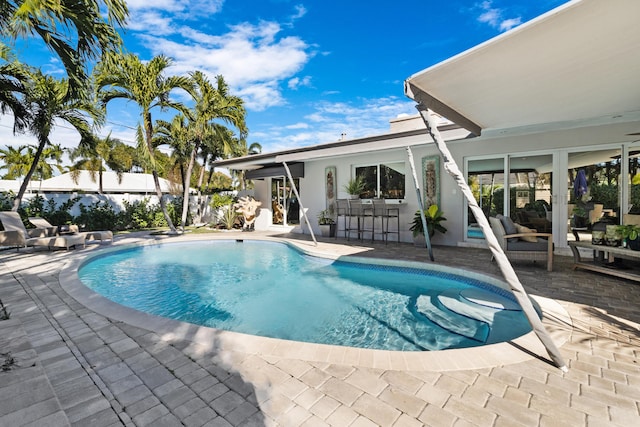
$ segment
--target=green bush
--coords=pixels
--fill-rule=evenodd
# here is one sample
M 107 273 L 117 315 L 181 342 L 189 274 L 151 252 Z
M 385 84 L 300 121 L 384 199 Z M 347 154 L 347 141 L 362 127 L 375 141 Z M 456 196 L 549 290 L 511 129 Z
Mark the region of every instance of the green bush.
M 69 212 L 78 201 L 80 199 L 72 197 L 57 207 L 54 199 L 48 200 L 46 205 L 41 212 L 41 216 L 54 225 L 70 224 L 76 222 L 74 218 Z M 28 215 L 31 216 L 38 216 L 36 215 Z
M 8 211 L 12 209 L 13 203 L 13 199 L 15 198 L 15 194 L 13 192 L 9 191 L 10 192 L 6 192 L 0 193 L 0 211 Z
M 86 207 L 83 203 L 79 203 L 80 215 L 72 221 L 77 224 L 83 229 L 88 231 L 97 230 L 107 230 L 118 229 L 118 215 L 109 203 L 102 201 L 97 201 Z
M 125 210 L 121 212 L 121 223 L 122 229 L 137 229 L 153 227 L 155 216 L 152 206 L 148 205 L 149 199 L 145 197 L 145 199 L 131 203 L 124 201 Z
M 148 198 L 131 203 L 126 201 L 123 202 L 125 208 L 118 213 L 109 202 L 103 201 L 94 202 L 89 205 L 79 204 L 80 214 L 76 217 L 72 216 L 70 212 L 80 198 L 71 198 L 58 206 L 53 198 L 47 201 L 40 195 L 37 195 L 29 200 L 20 207 L 18 211 L 26 227 L 32 227 L 28 220 L 28 216 L 41 216 L 54 225 L 77 224 L 84 230 L 134 230 L 148 228 L 166 227 L 167 224 L 159 204 L 150 205 Z M 179 225 L 181 220 L 182 206 L 182 198 L 176 198 L 167 203 L 167 209 L 170 217 L 175 225 Z M 0 193 L 0 210 L 11 210 L 15 195 L 10 192 Z M 191 220 L 188 216 L 187 223 Z
M 217 209 L 231 204 L 235 201 L 233 196 L 228 194 L 214 193 L 209 204 L 213 209 Z

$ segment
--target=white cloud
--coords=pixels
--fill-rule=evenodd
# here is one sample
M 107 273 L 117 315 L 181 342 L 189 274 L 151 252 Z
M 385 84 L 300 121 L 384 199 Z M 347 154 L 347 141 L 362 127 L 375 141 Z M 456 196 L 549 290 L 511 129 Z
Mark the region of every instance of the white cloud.
M 522 19 L 519 17 L 517 18 L 507 19 L 501 22 L 499 27 L 500 31 L 506 31 L 519 25 L 522 23 Z
M 150 11 L 141 12 L 137 11 L 131 11 L 129 22 L 127 28 L 133 31 L 143 31 L 155 34 L 155 35 L 159 36 L 172 34 L 176 31 L 172 23 L 172 19 L 163 15 L 157 11 L 154 10 Z
M 521 17 L 509 18 L 504 18 L 504 9 L 497 8 L 493 7 L 492 1 L 488 0 L 476 5 L 480 9 L 481 13 L 477 19 L 479 22 L 487 24 L 502 31 L 506 31 L 516 26 L 521 24 L 522 20 Z
M 188 27 L 181 27 L 178 31 L 185 41 L 171 40 L 165 37 L 147 34 L 141 35 L 140 39 L 154 55 L 163 54 L 175 59 L 172 71 L 177 74 L 185 74 L 194 70 L 200 70 L 211 76 L 222 74 L 236 95 L 245 97 L 247 108 L 261 111 L 269 107 L 285 104 L 279 85 L 299 72 L 312 56 L 309 46 L 300 38 L 291 36 L 279 37 L 282 28 L 276 22 L 261 22 L 255 25 L 247 23 L 232 26 L 227 33 L 220 35 L 210 35 Z M 287 83 L 292 87 L 308 86 L 312 78 L 308 77 L 294 78 Z
M 285 128 L 290 130 L 301 129 L 307 129 L 310 127 L 309 124 L 300 122 L 301 123 L 297 123 L 290 125 L 286 126 Z
M 315 104 L 314 110 L 305 116 L 306 122 L 298 122 L 288 125 L 281 125 L 275 126 L 270 129 L 261 129 L 260 135 L 252 133 L 251 139 L 258 138 L 263 146 L 263 152 L 268 152 L 308 145 L 312 145 L 340 140 L 342 132 L 346 133 L 346 139 L 352 139 L 389 132 L 389 120 L 396 117 L 400 114 L 416 114 L 414 102 L 395 97 L 373 99 L 361 99 L 346 103 L 342 102 L 338 103 L 322 102 Z
M 302 78 L 296 77 L 293 78 L 288 81 L 288 85 L 289 89 L 296 90 L 301 87 L 306 87 L 311 86 L 311 76 L 306 76 Z
M 141 11 L 146 11 L 153 10 L 167 12 L 174 14 L 178 13 L 182 19 L 194 19 L 198 16 L 215 14 L 221 10 L 224 0 L 127 0 L 127 5 L 131 14 Z
M 301 18 L 306 15 L 307 11 L 307 9 L 302 5 L 295 5 L 294 8 L 296 12 L 292 17 L 293 21 L 294 20 Z
M 270 83 L 257 83 L 248 85 L 238 90 L 235 95 L 240 96 L 244 100 L 246 108 L 256 111 L 262 111 L 270 107 L 284 105 L 285 101 L 281 94 L 281 93 L 274 83 Z

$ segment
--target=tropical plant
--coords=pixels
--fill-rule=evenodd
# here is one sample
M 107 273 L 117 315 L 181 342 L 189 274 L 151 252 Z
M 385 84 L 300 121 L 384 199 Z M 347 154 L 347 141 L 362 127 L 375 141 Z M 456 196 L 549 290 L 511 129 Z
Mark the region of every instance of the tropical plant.
M 32 179 L 44 180 L 53 177 L 54 169 L 59 172 L 63 172 L 62 159 L 65 150 L 58 144 L 51 144 L 44 148 L 36 167 Z M 27 154 L 29 160 L 33 161 L 37 147 L 29 145 L 27 149 L 28 153 Z
M 111 137 L 111 133 L 104 138 L 96 138 L 94 145 L 90 146 L 83 145 L 69 151 L 70 159 L 75 162 L 70 168 L 71 179 L 77 184 L 82 170 L 88 171 L 92 182 L 98 182 L 98 193 L 103 194 L 103 174 L 107 166 L 117 174 L 118 182 L 121 183 L 125 172 L 131 169 L 133 163 L 133 159 L 130 151 L 122 147 L 125 144 L 118 140 Z
M 63 121 L 73 126 L 80 134 L 80 144 L 92 145 L 93 141 L 88 115 L 95 124 L 101 124 L 104 117 L 102 113 L 92 102 L 88 102 L 86 98 L 71 95 L 67 80 L 60 80 L 44 75 L 40 70 L 30 72 L 30 79 L 26 87 L 25 104 L 30 113 L 30 117 L 28 125 L 30 131 L 39 142 L 30 168 L 22 183 L 14 201 L 12 210 L 17 211 L 32 175 L 38 169 L 43 151 L 50 143 L 49 136 L 56 122 Z
M 24 145 L 16 148 L 10 146 L 0 149 L 0 159 L 3 163 L 0 167 L 0 169 L 6 169 L 6 174 L 1 178 L 9 180 L 18 179 L 26 175 L 32 163 L 32 160 L 28 152 L 28 146 Z
M 191 175 L 187 175 L 184 166 L 189 160 L 191 153 L 191 147 L 193 140 L 193 133 L 187 122 L 185 116 L 181 114 L 176 114 L 170 122 L 160 120 L 156 120 L 154 146 L 168 145 L 173 149 L 172 158 L 174 165 L 178 166 L 180 173 L 180 179 L 184 188 L 190 187 Z
M 447 220 L 443 215 L 443 213 L 435 203 L 427 209 L 423 211 L 426 218 L 428 233 L 431 238 L 437 230 L 438 231 L 444 234 L 448 230 L 440 223 Z M 420 235 L 424 235 L 424 231 L 420 209 L 415 214 L 412 222 L 411 223 L 410 231 L 412 231 L 414 238 Z
M 225 154 L 231 154 L 238 149 L 231 143 L 234 139 L 226 138 L 230 131 L 226 127 L 213 121 L 217 120 L 234 126 L 243 137 L 246 133 L 245 114 L 246 114 L 242 99 L 229 93 L 229 89 L 222 75 L 216 76 L 216 85 L 212 84 L 203 72 L 197 71 L 190 74 L 193 85 L 191 94 L 195 102 L 194 108 L 188 112 L 189 126 L 193 139 L 188 141 L 193 143 L 186 146 L 190 149 L 189 158 L 186 172 L 186 176 L 190 177 L 200 148 L 205 145 L 209 146 L 209 151 L 215 151 Z M 189 185 L 184 188 L 184 201 L 181 221 L 181 225 L 184 230 L 188 208 Z
M 211 198 L 210 205 L 211 207 L 215 209 L 232 204 L 234 199 L 232 195 L 228 194 L 214 193 Z
M 172 90 L 180 88 L 192 93 L 193 84 L 189 78 L 177 76 L 165 76 L 165 72 L 172 62 L 169 58 L 162 55 L 154 57 L 149 61 L 144 63 L 135 55 L 129 53 L 111 57 L 97 65 L 95 77 L 100 98 L 105 105 L 114 99 L 124 99 L 134 101 L 140 108 L 142 124 L 139 124 L 136 133 L 136 139 L 140 150 L 144 155 L 146 164 L 151 170 L 156 190 L 156 194 L 160 201 L 161 209 L 171 233 L 176 233 L 176 229 L 170 217 L 166 202 L 164 199 L 159 179 L 159 166 L 155 160 L 154 155 L 155 148 L 153 142 L 154 133 L 151 112 L 156 107 L 162 110 L 168 108 L 175 109 L 186 114 L 187 110 L 183 104 L 170 100 L 169 95 Z
M 223 208 L 223 213 L 221 217 L 221 223 L 227 230 L 231 230 L 236 224 L 239 215 L 236 211 L 233 203 L 232 203 Z
M 640 226 L 636 225 L 629 224 L 627 225 L 618 225 L 615 230 L 621 235 L 623 239 L 636 240 L 640 234 Z
M 87 61 L 98 58 L 103 54 L 119 50 L 121 45 L 121 40 L 116 27 L 124 27 L 128 15 L 127 2 L 123 0 L 99 0 L 87 1 L 67 0 L 45 1 L 7 0 L 0 4 L 0 30 L 4 40 L 11 42 L 19 38 L 38 35 L 48 47 L 57 54 L 67 72 L 70 83 L 71 92 L 77 95 L 86 82 L 85 65 Z M 8 49 L 4 43 L 0 43 L 0 47 L 4 50 Z M 5 70 L 0 70 L 1 75 L 5 76 Z
M 335 220 L 331 212 L 327 209 L 325 209 L 318 214 L 318 224 L 321 225 L 330 225 L 335 224 Z
M 354 196 L 359 195 L 364 191 L 365 187 L 365 182 L 363 176 L 356 176 L 348 181 L 343 187 L 345 191 L 349 194 Z
M 15 133 L 24 131 L 27 126 L 29 113 L 22 99 L 25 91 L 25 83 L 28 79 L 28 71 L 27 67 L 11 58 L 7 48 L 0 43 L 0 61 L 7 61 L 7 63 L 0 64 L 0 113 L 4 114 L 10 110 L 14 118 L 13 127 L 13 132 Z

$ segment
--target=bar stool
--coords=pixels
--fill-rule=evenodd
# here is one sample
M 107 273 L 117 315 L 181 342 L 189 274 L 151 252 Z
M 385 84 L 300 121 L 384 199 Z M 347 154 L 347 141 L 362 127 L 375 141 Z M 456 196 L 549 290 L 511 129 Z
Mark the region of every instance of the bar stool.
M 361 237 L 360 222 L 363 208 L 362 203 L 359 199 L 357 200 L 348 200 L 349 206 L 349 213 L 347 217 L 348 221 L 348 225 L 345 229 L 346 239 L 350 241 L 351 233 L 355 231 L 357 234 L 358 241 Z M 354 220 L 356 221 L 355 225 L 351 222 Z
M 340 218 L 342 217 L 343 221 L 343 225 L 344 237 L 347 238 L 347 219 L 350 215 L 349 201 L 346 199 L 336 199 L 336 229 L 335 238 L 338 238 L 340 229 Z
M 399 244 L 400 238 L 399 215 L 399 207 L 389 204 L 383 199 L 374 199 L 374 215 L 381 218 L 381 233 L 386 245 L 388 243 L 388 234 L 397 234 L 397 241 Z M 395 219 L 396 223 L 395 230 L 389 230 L 389 219 Z
M 375 217 L 374 206 L 371 201 L 361 201 L 361 207 L 359 219 L 359 228 L 360 240 L 364 240 L 364 233 L 371 233 L 371 241 L 375 240 L 374 239 L 375 231 Z
M 386 237 L 387 237 L 385 225 L 386 209 L 385 203 L 384 199 L 373 199 L 374 219 L 374 238 L 376 233 L 375 221 L 379 219 L 380 221 L 380 225 L 379 230 L 377 234 L 379 234 L 381 239 L 386 242 Z

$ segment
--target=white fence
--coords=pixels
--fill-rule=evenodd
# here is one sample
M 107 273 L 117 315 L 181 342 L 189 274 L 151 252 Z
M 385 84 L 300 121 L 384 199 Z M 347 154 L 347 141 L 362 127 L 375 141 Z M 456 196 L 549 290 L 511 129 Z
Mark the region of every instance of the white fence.
M 107 203 L 113 208 L 115 212 L 119 212 L 125 209 L 125 201 L 132 204 L 138 201 L 142 201 L 146 199 L 148 204 L 153 205 L 159 204 L 158 196 L 150 194 L 145 195 L 141 194 L 103 194 L 59 193 L 26 193 L 22 199 L 23 204 L 39 195 L 43 197 L 45 204 L 50 200 L 54 200 L 57 207 L 66 202 L 72 197 L 79 199 L 69 211 L 72 216 L 77 216 L 81 214 L 79 204 L 89 206 L 97 202 Z M 199 200 L 200 206 L 204 208 L 201 221 L 205 223 L 210 222 L 212 218 L 212 213 L 209 204 L 211 196 L 207 195 L 202 195 Z M 189 208 L 192 218 L 196 218 L 198 211 L 198 196 L 191 194 L 189 202 Z M 168 203 L 176 197 L 172 195 L 165 195 L 165 199 Z

